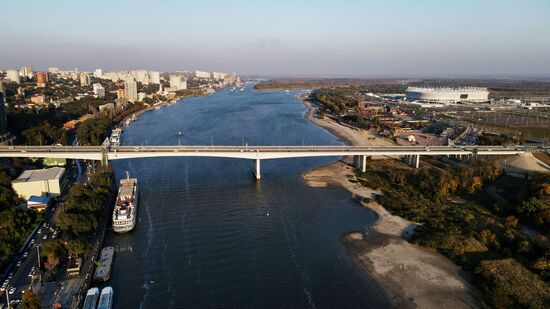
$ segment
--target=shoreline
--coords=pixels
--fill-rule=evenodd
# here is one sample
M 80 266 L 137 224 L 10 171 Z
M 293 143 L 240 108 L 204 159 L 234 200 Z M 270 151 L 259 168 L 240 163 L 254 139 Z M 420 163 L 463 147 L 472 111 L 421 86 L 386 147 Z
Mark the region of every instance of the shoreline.
M 158 102 L 156 104 L 153 104 L 146 108 L 142 109 L 141 109 L 130 114 L 125 117 L 116 124 L 117 127 L 123 127 L 127 126 L 126 121 L 132 117 L 136 117 L 136 119 L 143 114 L 149 111 L 157 109 L 157 107 L 161 107 L 160 108 L 177 104 L 180 100 L 184 100 L 184 99 L 197 97 L 204 96 L 208 95 L 210 93 L 204 93 L 200 95 L 194 95 L 177 97 L 173 99 L 170 100 L 174 102 L 175 103 L 162 102 L 164 103 Z
M 357 268 L 371 277 L 379 284 L 393 306 L 401 308 L 439 308 L 443 307 L 460 308 L 475 308 L 480 306 L 475 296 L 477 292 L 467 281 L 467 275 L 454 263 L 439 253 L 410 243 L 406 240 L 411 236 L 417 224 L 392 214 L 379 204 L 372 201 L 374 196 L 382 193 L 363 186 L 353 181 L 355 174 L 352 157 L 343 157 L 341 160 L 316 168 L 302 174 L 302 178 L 309 187 L 337 186 L 346 189 L 362 206 L 376 213 L 378 220 L 363 231 L 350 231 L 341 235 L 340 240 Z M 305 119 L 327 130 L 332 134 L 353 145 L 388 145 L 388 141 L 376 137 L 373 132 L 358 129 L 343 125 L 328 117 L 321 119 L 313 117 L 316 107 L 302 94 L 297 97 L 307 108 Z

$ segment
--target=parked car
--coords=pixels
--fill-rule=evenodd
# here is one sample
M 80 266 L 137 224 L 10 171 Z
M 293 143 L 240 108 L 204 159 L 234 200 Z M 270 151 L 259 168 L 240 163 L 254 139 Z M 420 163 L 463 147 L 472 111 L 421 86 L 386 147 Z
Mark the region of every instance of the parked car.
M 14 287 L 10 289 L 9 292 L 10 295 L 14 294 L 16 290 L 16 287 L 15 289 Z
M 21 265 L 21 261 L 18 261 L 16 264 L 17 267 L 20 267 Z
M 23 255 L 24 259 L 25 258 L 28 256 L 28 252 L 25 252 Z

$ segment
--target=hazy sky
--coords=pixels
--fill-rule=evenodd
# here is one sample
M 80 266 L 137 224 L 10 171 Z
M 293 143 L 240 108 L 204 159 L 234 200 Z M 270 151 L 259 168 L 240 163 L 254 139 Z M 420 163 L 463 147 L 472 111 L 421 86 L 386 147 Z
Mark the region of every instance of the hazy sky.
M 84 1 L 2 0 L 0 7 L 0 68 L 5 69 L 30 65 L 37 69 L 44 69 L 50 66 L 88 70 L 102 68 L 106 70 L 123 69 L 235 71 L 239 73 L 362 76 L 415 75 L 550 75 L 550 0 L 329 0 L 269 0 L 235 0 L 227 1 L 203 0 L 159 1 L 102 0 Z

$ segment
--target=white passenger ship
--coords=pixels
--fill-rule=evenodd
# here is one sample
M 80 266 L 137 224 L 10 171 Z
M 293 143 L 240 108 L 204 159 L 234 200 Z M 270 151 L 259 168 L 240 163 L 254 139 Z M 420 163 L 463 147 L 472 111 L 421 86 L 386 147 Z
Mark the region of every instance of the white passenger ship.
M 112 287 L 108 286 L 104 288 L 103 288 L 101 292 L 99 300 L 97 309 L 112 309 L 113 295 L 113 291 Z
M 112 223 L 114 231 L 120 233 L 129 232 L 135 227 L 137 219 L 138 195 L 137 178 L 130 178 L 128 172 L 126 172 L 128 178 L 120 180 L 120 185 L 116 202 L 113 212 Z

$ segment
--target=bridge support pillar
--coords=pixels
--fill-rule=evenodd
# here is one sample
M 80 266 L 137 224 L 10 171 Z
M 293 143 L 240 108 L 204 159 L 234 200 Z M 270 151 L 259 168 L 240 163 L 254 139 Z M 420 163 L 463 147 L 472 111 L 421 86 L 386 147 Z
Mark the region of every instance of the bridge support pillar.
M 367 156 L 365 155 L 358 155 L 354 156 L 354 166 L 362 172 L 366 172 L 366 168 Z
M 403 157 L 403 161 L 408 165 L 414 168 L 419 168 L 420 156 L 421 155 L 406 155 Z
M 260 180 L 261 178 L 260 159 L 255 159 L 253 160 L 254 162 L 253 173 L 256 179 L 256 180 Z
M 419 168 L 420 155 L 412 155 L 411 158 L 411 166 L 414 168 Z
M 364 174 L 366 171 L 366 167 L 367 157 L 366 155 L 362 155 L 361 157 L 360 155 L 360 164 L 361 170 Z
M 108 159 L 108 154 L 107 150 L 102 150 L 102 158 L 101 163 L 103 167 L 108 167 L 109 164 Z

